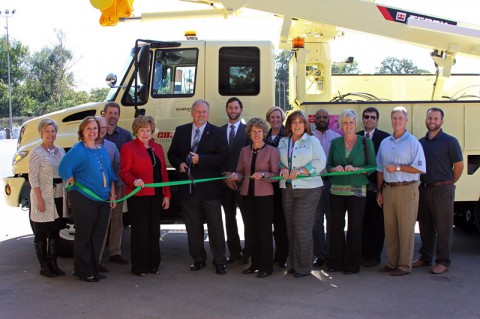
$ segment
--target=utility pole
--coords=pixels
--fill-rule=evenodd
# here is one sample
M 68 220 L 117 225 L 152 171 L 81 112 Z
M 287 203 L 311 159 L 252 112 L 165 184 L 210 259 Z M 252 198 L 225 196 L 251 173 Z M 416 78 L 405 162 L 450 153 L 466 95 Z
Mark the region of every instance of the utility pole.
M 9 49 L 10 51 L 9 35 L 8 18 L 13 16 L 13 13 L 14 15 L 16 11 L 15 9 L 11 11 L 7 8 L 3 13 L 5 15 L 6 21 L 6 29 L 7 51 L 7 57 L 8 79 L 8 87 L 9 109 L 9 128 L 10 138 L 12 138 L 13 134 L 12 108 L 11 75 L 10 62 Z M 1 12 L 0 10 L 0 15 L 2 15 L 2 10 Z

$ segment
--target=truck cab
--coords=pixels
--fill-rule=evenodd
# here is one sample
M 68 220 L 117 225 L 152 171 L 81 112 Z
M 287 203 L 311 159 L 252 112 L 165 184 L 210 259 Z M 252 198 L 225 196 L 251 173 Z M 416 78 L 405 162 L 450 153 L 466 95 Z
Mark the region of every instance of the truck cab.
M 90 103 L 44 115 L 26 122 L 22 125 L 18 139 L 17 150 L 12 163 L 13 175 L 4 179 L 4 198 L 6 203 L 11 206 L 30 209 L 30 186 L 28 180 L 28 159 L 31 149 L 42 142 L 36 128 L 42 118 L 48 117 L 57 121 L 59 127 L 57 136 L 56 145 L 62 147 L 67 151 L 77 142 L 77 133 L 80 121 L 87 116 L 102 115 L 104 105 L 111 100 L 121 105 L 121 114 L 118 125 L 130 131 L 135 117 L 139 115 L 151 115 L 157 123 L 154 138 L 167 152 L 177 126 L 191 121 L 190 109 L 194 101 L 198 99 L 208 100 L 211 106 L 209 122 L 220 127 L 227 123 L 225 104 L 229 97 L 235 96 L 241 99 L 245 106 L 243 116 L 245 121 L 253 117 L 264 118 L 267 109 L 274 104 L 274 52 L 273 45 L 266 41 L 251 42 L 229 41 L 201 41 L 165 42 L 146 40 L 137 40 L 128 58 L 123 72 L 119 76 L 111 74 L 106 78 L 111 88 L 105 101 L 97 103 Z M 164 215 L 163 223 L 184 223 L 174 196 L 171 207 Z M 74 237 L 74 221 L 70 218 L 69 229 L 62 231 L 62 238 L 69 243 Z M 169 167 L 170 180 L 178 179 L 175 170 Z

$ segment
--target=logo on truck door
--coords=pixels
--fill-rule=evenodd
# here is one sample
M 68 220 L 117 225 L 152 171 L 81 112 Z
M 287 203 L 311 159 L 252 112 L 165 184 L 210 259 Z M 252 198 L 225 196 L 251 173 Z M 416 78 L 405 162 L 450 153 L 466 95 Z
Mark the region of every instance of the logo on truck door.
M 174 134 L 174 132 L 158 132 L 157 134 L 157 138 L 160 139 L 169 139 L 173 138 Z

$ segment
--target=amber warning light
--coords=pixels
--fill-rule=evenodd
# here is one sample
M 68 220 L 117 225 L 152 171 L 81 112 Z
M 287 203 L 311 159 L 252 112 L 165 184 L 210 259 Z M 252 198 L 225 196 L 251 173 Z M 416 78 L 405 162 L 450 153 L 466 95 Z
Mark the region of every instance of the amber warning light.
M 300 37 L 299 37 L 292 39 L 292 47 L 295 48 L 304 48 L 305 44 L 303 43 L 305 42 L 304 38 Z
M 187 30 L 189 31 L 185 31 L 185 36 L 187 40 L 198 40 L 198 38 L 196 32 L 197 31 L 191 30 Z

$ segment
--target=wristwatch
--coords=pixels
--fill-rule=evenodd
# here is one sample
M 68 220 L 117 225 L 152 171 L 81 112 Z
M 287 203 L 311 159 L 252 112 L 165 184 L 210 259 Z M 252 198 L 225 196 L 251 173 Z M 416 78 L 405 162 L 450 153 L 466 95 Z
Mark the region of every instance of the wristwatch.
M 400 171 L 400 167 L 398 164 L 396 167 L 396 171 L 399 172 Z
M 265 178 L 265 173 L 262 173 L 262 178 Z

